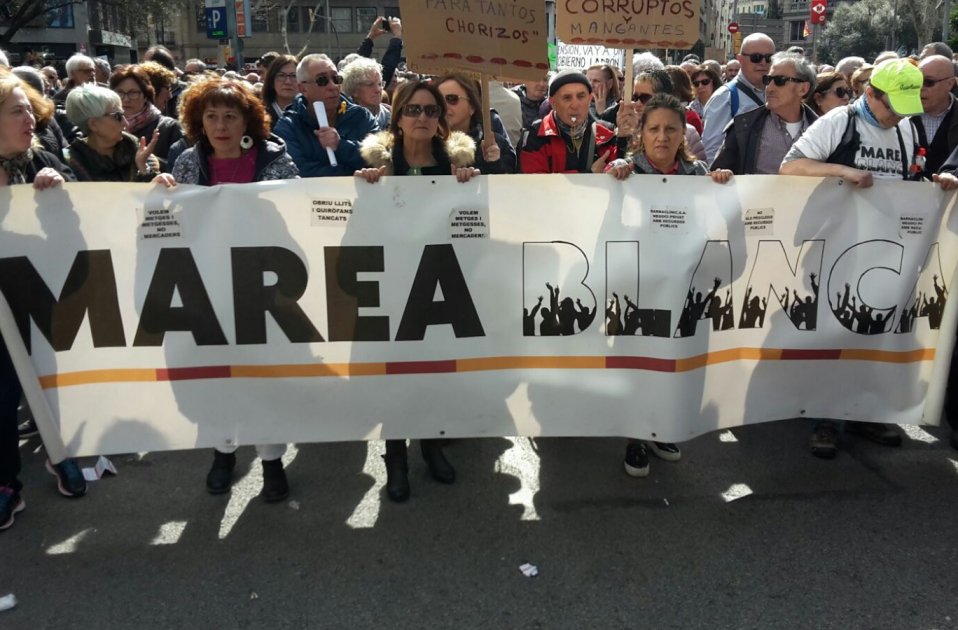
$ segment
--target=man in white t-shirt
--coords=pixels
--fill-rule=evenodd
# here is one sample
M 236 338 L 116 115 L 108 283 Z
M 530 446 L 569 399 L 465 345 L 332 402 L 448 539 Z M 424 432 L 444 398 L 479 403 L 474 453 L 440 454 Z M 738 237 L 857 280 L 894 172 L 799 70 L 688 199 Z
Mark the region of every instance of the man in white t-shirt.
M 917 138 L 912 121 L 906 117 L 922 115 L 921 93 L 924 77 L 919 69 L 905 59 L 893 59 L 876 66 L 863 96 L 853 104 L 833 109 L 817 120 L 791 147 L 780 168 L 780 174 L 826 177 L 840 177 L 861 188 L 870 187 L 874 178 L 918 179 L 924 174 L 921 159 L 916 160 Z M 890 446 L 901 446 L 901 431 L 896 425 L 868 422 L 847 422 L 846 432 L 860 435 L 879 444 Z M 815 426 L 810 442 L 811 451 L 816 456 L 828 459 L 836 457 L 839 429 L 833 421 L 821 420 Z M 958 179 L 953 174 L 932 176 L 946 190 L 958 188 Z
M 841 177 L 859 187 L 871 187 L 874 178 L 916 179 L 921 176 L 923 165 L 916 159 L 917 137 L 913 122 L 906 117 L 922 115 L 921 93 L 923 78 L 921 71 L 906 59 L 892 59 L 876 67 L 862 97 L 852 104 L 835 108 L 820 118 L 794 143 L 784 159 L 779 172 L 784 175 L 828 176 Z M 933 179 L 940 182 L 945 189 L 958 188 L 958 178 L 935 175 Z

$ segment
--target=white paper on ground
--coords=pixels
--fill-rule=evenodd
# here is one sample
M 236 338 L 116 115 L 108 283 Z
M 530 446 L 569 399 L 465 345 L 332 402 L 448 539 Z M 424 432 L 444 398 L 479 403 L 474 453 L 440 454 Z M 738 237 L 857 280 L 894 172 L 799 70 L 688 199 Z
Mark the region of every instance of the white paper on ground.
M 12 609 L 17 605 L 17 601 L 15 595 L 11 593 L 0 597 L 0 612 Z
M 525 563 L 519 566 L 519 570 L 527 577 L 534 577 L 538 575 L 538 569 L 536 566 L 529 563 Z
M 93 467 L 82 468 L 83 477 L 88 481 L 96 481 L 102 478 L 104 474 L 108 473 L 112 475 L 117 475 L 116 469 L 112 462 L 106 457 L 101 455 Z

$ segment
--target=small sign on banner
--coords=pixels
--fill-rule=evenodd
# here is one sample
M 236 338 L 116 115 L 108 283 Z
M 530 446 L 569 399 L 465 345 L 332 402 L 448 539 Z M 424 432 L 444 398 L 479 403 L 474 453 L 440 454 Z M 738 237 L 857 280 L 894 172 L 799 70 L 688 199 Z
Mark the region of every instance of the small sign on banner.
M 353 212 L 353 201 L 347 198 L 327 199 L 314 199 L 311 200 L 311 225 L 315 227 L 346 227 L 349 219 Z
M 699 38 L 699 23 L 700 3 L 694 0 L 664 0 L 660 2 L 602 3 L 591 0 L 568 0 L 556 4 L 556 36 L 563 41 L 575 44 L 598 44 L 619 48 L 648 47 L 690 49 Z
M 400 0 L 407 65 L 413 70 L 422 73 L 442 74 L 452 70 L 463 71 L 474 75 L 485 74 L 495 79 L 542 80 L 549 68 L 547 49 L 548 25 L 543 3 L 532 0 L 513 0 L 507 3 L 480 1 L 472 3 L 456 0 Z

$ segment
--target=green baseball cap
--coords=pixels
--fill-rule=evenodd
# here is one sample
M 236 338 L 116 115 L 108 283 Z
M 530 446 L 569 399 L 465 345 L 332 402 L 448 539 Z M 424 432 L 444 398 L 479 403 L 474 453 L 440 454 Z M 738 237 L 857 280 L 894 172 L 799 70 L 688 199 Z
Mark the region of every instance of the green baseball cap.
M 890 59 L 876 66 L 871 75 L 869 82 L 871 86 L 878 89 L 887 94 L 891 109 L 900 116 L 910 116 L 924 114 L 920 96 L 923 83 L 923 76 L 920 70 L 907 59 Z

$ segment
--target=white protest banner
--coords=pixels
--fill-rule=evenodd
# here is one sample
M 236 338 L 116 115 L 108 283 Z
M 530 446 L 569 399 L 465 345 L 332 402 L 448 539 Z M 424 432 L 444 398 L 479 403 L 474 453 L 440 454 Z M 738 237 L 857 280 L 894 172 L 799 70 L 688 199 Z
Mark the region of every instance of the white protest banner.
M 699 38 L 699 21 L 700 3 L 694 0 L 559 0 L 556 4 L 556 36 L 563 41 L 575 44 L 598 44 L 620 48 L 650 47 L 688 49 L 692 47 Z
M 866 191 L 831 180 L 769 176 L 737 177 L 722 187 L 706 177 L 635 176 L 623 183 L 603 175 L 486 176 L 462 185 L 450 177 L 386 178 L 375 186 L 356 178 L 312 179 L 210 188 L 78 183 L 38 192 L 27 186 L 0 187 L 0 286 L 26 342 L 37 380 L 70 454 L 81 455 L 241 444 L 409 437 L 535 435 L 621 435 L 677 442 L 719 428 L 800 416 L 936 424 L 955 326 L 955 305 L 948 299 L 958 259 L 954 197 L 931 184 L 878 181 Z M 142 238 L 141 224 L 165 209 L 171 228 Z
M 557 58 L 556 65 L 559 70 L 570 68 L 574 69 L 585 70 L 593 65 L 606 64 L 619 69 L 624 68 L 624 61 L 625 51 L 621 49 L 612 49 L 597 45 L 574 45 L 557 42 Z
M 484 74 L 496 79 L 541 80 L 549 68 L 547 52 L 547 18 L 543 3 L 530 0 L 400 0 L 407 67 L 417 72 L 440 75 L 453 70 L 463 71 L 476 76 Z

